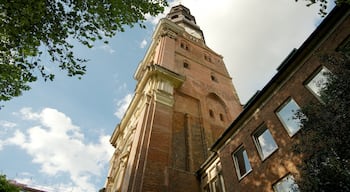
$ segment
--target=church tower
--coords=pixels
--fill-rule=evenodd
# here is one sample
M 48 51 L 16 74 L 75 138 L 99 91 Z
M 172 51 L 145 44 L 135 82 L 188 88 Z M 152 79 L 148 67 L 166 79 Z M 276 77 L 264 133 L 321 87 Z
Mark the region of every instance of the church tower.
M 196 177 L 195 173 L 203 162 L 210 154 L 208 149 L 238 115 L 241 110 L 241 105 L 229 75 L 223 61 L 223 57 L 206 46 L 203 33 L 188 9 L 182 5 L 172 7 L 166 18 L 160 20 L 154 32 L 152 42 L 143 60 L 139 65 L 134 76 L 137 82 L 134 96 L 121 122 L 115 129 L 110 140 L 115 149 L 114 155 L 111 160 L 109 173 L 105 187 L 107 192 L 126 191 L 199 191 L 199 181 Z

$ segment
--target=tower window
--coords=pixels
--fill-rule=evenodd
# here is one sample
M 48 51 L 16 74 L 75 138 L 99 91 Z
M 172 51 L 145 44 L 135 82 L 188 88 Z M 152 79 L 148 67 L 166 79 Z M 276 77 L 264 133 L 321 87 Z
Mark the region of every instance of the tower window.
M 214 114 L 213 110 L 209 109 L 209 113 L 210 117 L 214 118 Z
M 171 19 L 175 19 L 178 18 L 178 15 L 175 15 L 171 17 Z
M 212 74 L 211 75 L 211 80 L 215 82 L 217 82 L 217 78 Z
M 185 68 L 189 68 L 189 64 L 185 61 L 183 64 L 184 69 Z
M 180 45 L 180 47 L 188 51 L 189 49 L 189 45 L 187 43 L 181 42 Z
M 224 121 L 224 117 L 222 113 L 220 113 L 219 117 L 220 115 L 220 120 L 223 121 Z
M 210 56 L 206 54 L 204 54 L 204 59 L 209 62 L 212 62 L 212 60 Z

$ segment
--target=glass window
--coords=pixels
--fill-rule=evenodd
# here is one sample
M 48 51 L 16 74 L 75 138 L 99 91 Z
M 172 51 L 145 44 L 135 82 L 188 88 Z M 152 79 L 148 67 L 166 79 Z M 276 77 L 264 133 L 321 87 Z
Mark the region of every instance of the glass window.
M 237 174 L 239 179 L 240 179 L 246 175 L 252 170 L 248 157 L 246 150 L 245 151 L 244 147 L 240 147 L 234 154 L 233 157 L 236 169 Z
M 264 159 L 274 152 L 278 147 L 271 134 L 269 130 L 264 126 L 258 130 L 254 135 L 254 140 L 259 153 L 262 159 Z
M 203 176 L 205 177 L 202 177 L 203 191 L 208 192 L 225 192 L 224 177 L 223 179 L 221 163 L 217 161 L 217 163 L 215 163 L 206 171 L 206 175 Z
M 286 129 L 289 135 L 292 136 L 301 128 L 301 124 L 300 119 L 296 117 L 296 114 L 299 110 L 300 112 L 300 107 L 298 105 L 294 100 L 295 99 L 291 99 L 284 103 L 283 106 L 277 111 L 277 115 Z
M 318 97 L 320 97 L 321 90 L 326 86 L 327 80 L 327 74 L 331 72 L 326 68 L 324 66 L 307 84 L 307 86 L 312 92 L 314 94 Z
M 295 181 L 293 176 L 289 174 L 290 175 L 288 175 L 275 184 L 274 185 L 273 187 L 275 192 L 299 192 L 299 189 Z

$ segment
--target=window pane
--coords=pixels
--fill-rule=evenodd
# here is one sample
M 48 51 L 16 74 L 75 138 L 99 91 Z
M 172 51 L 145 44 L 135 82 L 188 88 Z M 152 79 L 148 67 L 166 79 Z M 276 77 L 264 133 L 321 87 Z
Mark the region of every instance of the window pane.
M 267 128 L 264 128 L 264 129 L 260 131 L 255 135 L 255 139 L 257 143 L 258 149 L 262 157 L 262 159 L 264 159 L 277 149 L 278 147 L 273 138 L 270 132 Z
M 313 93 L 319 97 L 320 97 L 320 93 L 322 89 L 326 86 L 327 80 L 327 76 L 326 74 L 330 72 L 329 70 L 324 67 L 323 67 L 321 71 L 307 84 L 307 86 Z
M 223 188 L 221 187 L 223 187 L 219 179 L 218 178 L 214 178 L 216 179 L 213 181 L 214 189 L 215 187 L 215 192 L 223 192 Z
M 293 176 L 292 175 L 288 175 L 280 181 L 274 185 L 274 191 L 277 192 L 299 192 L 299 190 L 297 184 L 296 184 Z
M 243 177 L 246 174 L 250 171 L 251 171 L 251 167 L 246 150 L 242 147 L 234 154 L 234 159 L 236 167 L 236 168 L 239 178 Z
M 296 118 L 295 115 L 300 109 L 300 108 L 296 102 L 292 99 L 290 100 L 289 100 L 287 104 L 284 105 L 282 109 L 281 109 L 277 112 L 278 116 L 283 124 L 284 126 L 287 130 L 290 136 L 294 135 L 301 127 L 300 119 Z

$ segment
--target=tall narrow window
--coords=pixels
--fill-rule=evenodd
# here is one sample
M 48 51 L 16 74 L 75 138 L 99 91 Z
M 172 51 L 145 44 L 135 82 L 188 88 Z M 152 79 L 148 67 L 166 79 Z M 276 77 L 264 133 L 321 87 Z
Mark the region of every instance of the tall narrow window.
M 299 118 L 297 118 L 296 114 L 298 111 L 301 116 L 300 108 L 296 102 L 291 98 L 292 99 L 290 99 L 282 105 L 282 107 L 277 111 L 277 115 L 285 128 L 290 136 L 293 136 L 301 127 L 301 123 Z
M 211 74 L 211 80 L 215 82 L 219 82 L 218 81 L 215 75 L 213 74 Z
M 319 99 L 321 95 L 321 91 L 324 87 L 325 88 L 327 81 L 327 74 L 331 72 L 326 68 L 324 66 L 306 85 L 309 90 L 315 95 L 316 95 Z
M 220 115 L 220 120 L 223 121 L 224 121 L 224 116 L 221 112 L 220 114 L 219 117 Z
M 273 188 L 275 192 L 299 192 L 299 189 L 295 181 L 293 176 L 290 174 L 281 179 L 280 181 L 273 185 Z
M 246 175 L 252 170 L 248 157 L 248 155 L 244 147 L 240 147 L 233 155 L 234 162 L 236 169 L 237 174 L 239 179 L 243 178 Z
M 209 113 L 210 117 L 214 118 L 214 114 L 213 110 L 209 109 Z
M 278 147 L 269 130 L 266 126 L 262 126 L 262 127 L 258 129 L 258 130 L 254 135 L 254 140 L 258 151 L 262 159 L 264 159 L 266 158 L 274 152 Z

